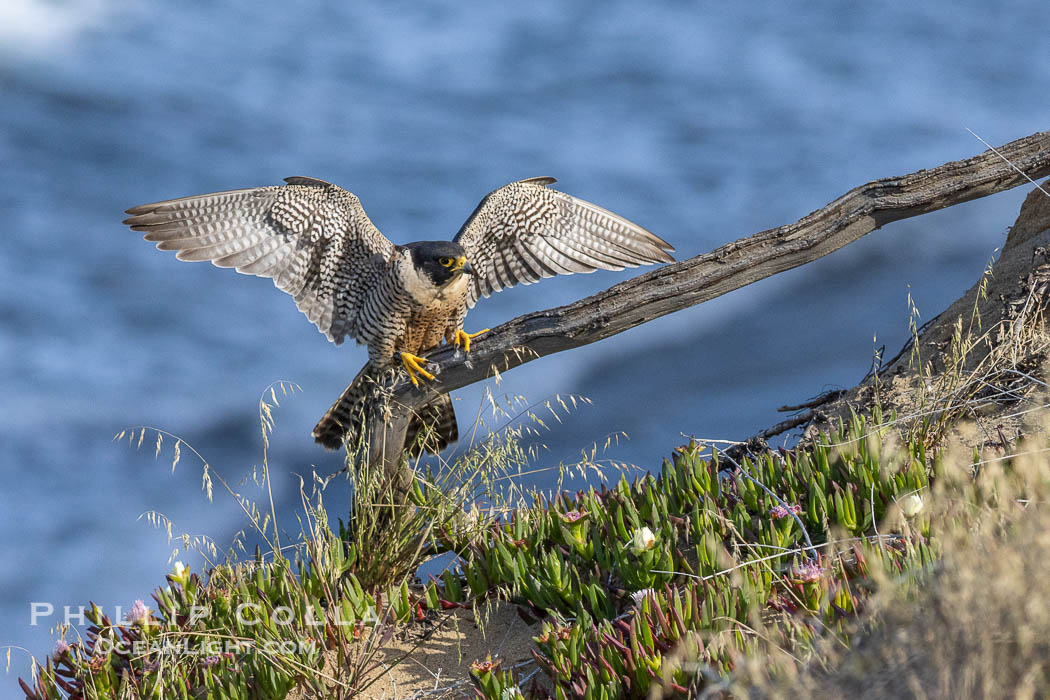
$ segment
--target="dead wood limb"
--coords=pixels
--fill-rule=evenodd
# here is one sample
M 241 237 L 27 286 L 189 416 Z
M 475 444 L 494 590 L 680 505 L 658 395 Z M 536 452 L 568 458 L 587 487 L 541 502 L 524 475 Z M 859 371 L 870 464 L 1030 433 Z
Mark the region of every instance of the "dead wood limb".
M 776 408 L 778 412 L 792 412 L 816 408 L 825 404 L 836 400 L 844 394 L 845 390 L 839 389 L 827 391 L 805 402 L 795 405 L 787 405 Z
M 393 414 L 408 415 L 438 392 L 449 392 L 546 355 L 586 345 L 822 257 L 887 224 L 1003 191 L 1029 182 L 1014 166 L 1033 179 L 1050 175 L 1050 131 L 1034 134 L 999 147 L 1002 157 L 990 151 L 929 170 L 874 181 L 855 188 L 799 221 L 731 242 L 708 253 L 662 267 L 571 304 L 517 317 L 475 340 L 468 362 L 451 348 L 443 348 L 426 356 L 438 379 L 419 390 L 406 380 L 394 387 L 390 398 Z M 370 450 L 370 458 L 390 466 L 400 464 L 404 433 L 397 434 L 408 421 L 385 422 L 381 411 L 375 412 L 370 434 L 383 436 L 384 447 Z

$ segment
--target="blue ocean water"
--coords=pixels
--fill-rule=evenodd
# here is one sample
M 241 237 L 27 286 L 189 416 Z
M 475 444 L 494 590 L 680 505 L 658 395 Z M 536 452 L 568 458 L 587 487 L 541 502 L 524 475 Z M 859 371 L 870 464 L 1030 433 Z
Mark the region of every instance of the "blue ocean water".
M 987 5 L 960 2 L 717 4 L 539 1 L 512 7 L 480 2 L 303 5 L 272 0 L 189 2 L 154 8 L 124 0 L 6 0 L 0 9 L 0 464 L 0 644 L 21 646 L 40 657 L 51 650 L 53 616 L 30 625 L 30 603 L 128 605 L 162 583 L 173 543 L 138 516 L 156 510 L 175 522 L 175 531 L 212 537 L 222 546 L 247 522 L 234 501 L 218 492 L 213 504 L 200 492 L 201 470 L 187 449 L 173 473 L 169 461 L 110 440 L 122 428 L 149 424 L 179 434 L 234 484 L 262 460 L 257 401 L 271 381 L 294 380 L 304 391 L 282 402 L 270 454 L 280 512 L 292 526 L 298 501 L 296 474 L 336 471 L 340 460 L 314 446 L 309 429 L 365 360 L 364 349 L 330 345 L 270 282 L 174 260 L 120 225 L 125 207 L 159 199 L 276 182 L 292 174 L 324 178 L 354 190 L 377 225 L 395 242 L 450 237 L 487 191 L 523 176 L 554 175 L 563 190 L 616 211 L 663 236 L 687 258 L 749 233 L 795 220 L 857 184 L 973 155 L 983 149 L 966 128 L 997 144 L 1048 128 L 1045 6 L 1032 0 Z M 686 435 L 740 439 L 780 419 L 775 407 L 860 380 L 879 344 L 893 352 L 907 337 L 908 294 L 930 318 L 974 281 L 1002 241 L 1024 194 L 1019 190 L 891 226 L 818 262 L 588 347 L 537 361 L 507 374 L 495 392 L 541 400 L 557 392 L 586 394 L 594 404 L 551 426 L 539 467 L 557 464 L 618 430 L 631 436 L 606 456 L 652 469 Z M 597 273 L 511 290 L 480 303 L 467 327 L 491 327 L 527 311 L 566 303 L 625 279 L 629 273 Z M 482 386 L 456 392 L 461 418 L 477 412 Z M 28 655 L 15 651 L 11 673 L 28 673 Z M 346 489 L 325 499 L 337 510 Z

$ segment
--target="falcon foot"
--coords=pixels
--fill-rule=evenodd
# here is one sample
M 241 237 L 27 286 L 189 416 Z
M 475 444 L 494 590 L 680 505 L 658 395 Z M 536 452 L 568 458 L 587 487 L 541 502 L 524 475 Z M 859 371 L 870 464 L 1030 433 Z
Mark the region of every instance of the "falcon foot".
M 470 344 L 472 339 L 491 330 L 487 328 L 474 333 L 467 333 L 461 329 L 458 329 L 455 333 L 454 345 L 458 348 L 462 343 L 462 345 L 465 352 L 470 352 Z
M 417 375 L 424 377 L 431 380 L 435 380 L 435 375 L 426 370 L 424 366 L 427 362 L 424 358 L 405 352 L 400 352 L 399 357 L 410 379 L 415 386 L 419 385 Z

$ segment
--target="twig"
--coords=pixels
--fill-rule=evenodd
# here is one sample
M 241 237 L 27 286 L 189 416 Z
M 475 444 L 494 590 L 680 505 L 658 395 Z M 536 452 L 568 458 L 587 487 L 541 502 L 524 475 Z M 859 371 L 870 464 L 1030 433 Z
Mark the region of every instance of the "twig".
M 812 409 L 836 400 L 846 393 L 846 390 L 841 389 L 827 391 L 805 402 L 795 405 L 785 405 L 777 408 L 777 412 L 792 412 L 804 409 Z
M 784 556 L 784 552 L 746 561 L 726 569 L 703 576 L 680 571 L 660 570 L 651 569 L 650 573 L 659 573 L 675 575 L 705 581 L 726 575 L 732 572 L 751 565 L 762 563 Z M 892 534 L 888 535 L 857 537 L 827 542 L 815 546 L 811 545 L 787 550 L 787 553 L 801 552 L 805 553 L 839 544 L 866 541 L 898 541 L 902 539 L 901 535 Z
M 1050 197 L 1050 193 L 1028 175 L 1014 165 L 1006 156 L 1001 153 L 984 139 L 969 128 L 965 129 L 989 149 L 1022 175 L 1042 193 Z

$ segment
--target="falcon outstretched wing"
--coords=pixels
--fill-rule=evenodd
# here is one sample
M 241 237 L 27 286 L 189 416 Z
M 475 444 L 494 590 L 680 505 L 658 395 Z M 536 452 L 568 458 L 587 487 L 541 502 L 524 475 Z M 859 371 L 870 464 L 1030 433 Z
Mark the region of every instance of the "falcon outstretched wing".
M 141 231 L 162 250 L 177 250 L 179 260 L 210 261 L 218 267 L 234 267 L 238 272 L 272 278 L 277 287 L 293 296 L 299 309 L 330 339 L 338 345 L 348 336 L 362 341 L 358 315 L 365 293 L 383 271 L 394 245 L 372 224 L 356 195 L 335 185 L 313 178 L 291 177 L 282 185 L 220 192 L 138 206 L 127 210 L 131 216 L 123 222 L 134 230 Z
M 479 298 L 520 283 L 529 284 L 558 274 L 589 273 L 597 269 L 618 270 L 643 264 L 674 261 L 669 252 L 675 248 L 651 232 L 603 208 L 547 187 L 556 181 L 550 177 L 538 177 L 512 183 L 487 194 L 454 239 L 464 248 L 474 271 L 469 302 L 471 308 Z

